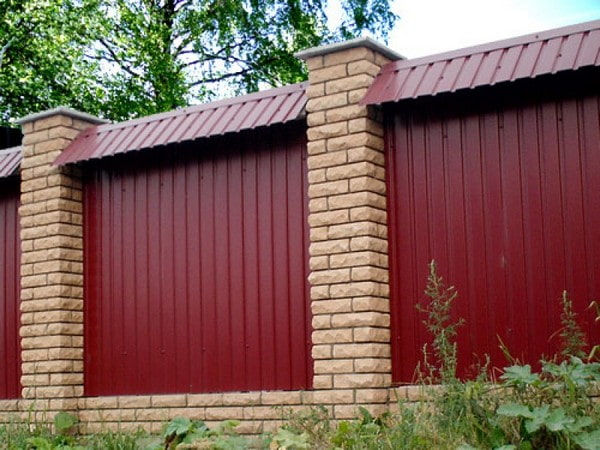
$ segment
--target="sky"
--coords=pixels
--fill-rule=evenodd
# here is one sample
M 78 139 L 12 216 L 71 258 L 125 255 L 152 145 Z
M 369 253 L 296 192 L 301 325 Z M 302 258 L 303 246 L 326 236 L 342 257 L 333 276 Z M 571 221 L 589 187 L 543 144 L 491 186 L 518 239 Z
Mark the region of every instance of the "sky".
M 600 19 L 600 0 L 392 0 L 393 10 L 399 15 L 400 19 L 389 37 L 388 46 L 404 56 L 413 58 L 466 47 L 592 20 Z

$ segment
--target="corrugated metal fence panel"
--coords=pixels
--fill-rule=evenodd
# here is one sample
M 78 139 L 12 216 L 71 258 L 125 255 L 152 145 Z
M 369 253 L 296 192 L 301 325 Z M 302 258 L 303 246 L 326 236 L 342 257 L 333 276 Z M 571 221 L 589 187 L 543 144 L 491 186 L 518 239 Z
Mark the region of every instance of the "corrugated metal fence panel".
M 591 300 L 600 298 L 600 130 L 599 96 L 589 95 L 581 98 L 515 105 L 495 111 L 485 107 L 462 114 L 453 113 L 462 100 L 455 100 L 445 113 L 441 107 L 428 113 L 399 111 L 388 125 L 389 188 L 391 193 L 389 205 L 394 381 L 410 381 L 427 335 L 421 323 L 424 316 L 416 311 L 415 304 L 424 298 L 428 261 L 438 260 L 440 274 L 460 291 L 454 312 L 467 321 L 459 333 L 459 353 L 463 363 L 462 373 L 467 374 L 474 355 L 490 354 L 494 365 L 503 367 L 506 363 L 499 347 L 499 336 L 516 358 L 531 362 L 555 352 L 559 343 L 559 336 L 550 337 L 560 328 L 560 297 L 563 290 L 568 290 L 587 331 L 598 343 L 600 331 L 592 312 L 586 308 Z
M 119 158 L 89 170 L 94 174 L 85 182 L 85 321 L 85 387 L 86 395 L 101 395 L 311 388 L 312 373 L 310 354 L 310 307 L 307 281 L 308 259 L 306 139 L 304 125 L 290 124 L 261 131 L 257 130 L 194 143 L 172 151 L 145 153 L 143 158 Z
M 19 181 L 17 177 L 10 179 L 0 179 L 0 362 L 0 399 L 15 398 L 20 398 L 20 368 L 21 364 L 20 355 L 19 327 L 20 319 L 19 305 L 20 291 L 19 283 L 20 267 L 20 250 L 18 210 L 19 200 Z

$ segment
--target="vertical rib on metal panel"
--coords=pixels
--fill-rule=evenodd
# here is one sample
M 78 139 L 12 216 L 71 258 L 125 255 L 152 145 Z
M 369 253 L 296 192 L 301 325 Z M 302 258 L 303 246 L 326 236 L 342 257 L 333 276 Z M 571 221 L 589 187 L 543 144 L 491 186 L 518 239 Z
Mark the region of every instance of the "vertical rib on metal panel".
M 310 308 L 307 284 L 307 182 L 305 129 L 297 124 L 288 125 L 190 144 L 179 150 L 108 161 L 90 172 L 85 184 L 86 306 L 86 395 L 101 395 L 309 388 L 313 377 L 310 356 Z
M 580 98 L 513 105 L 494 110 L 484 107 L 465 113 L 457 113 L 455 108 L 428 113 L 397 111 L 387 126 L 387 155 L 389 167 L 389 205 L 394 381 L 411 382 L 423 343 L 429 340 L 414 305 L 422 300 L 430 259 L 438 260 L 440 273 L 460 291 L 454 315 L 466 319 L 466 325 L 460 329 L 458 342 L 463 374 L 473 373 L 473 365 L 487 353 L 497 367 L 506 363 L 499 348 L 499 336 L 516 358 L 534 363 L 543 355 L 551 355 L 558 349 L 559 337 L 553 335 L 560 327 L 560 295 L 565 288 L 569 292 L 586 331 L 597 342 L 599 335 L 592 312 L 586 309 L 589 301 L 600 296 L 600 203 L 596 200 L 600 187 L 600 104 L 598 96 L 589 95 Z
M 18 208 L 19 204 L 19 179 L 0 180 L 0 362 L 0 399 L 20 398 L 20 370 L 21 366 L 19 333 L 20 313 L 19 307 L 20 291 L 20 249 Z

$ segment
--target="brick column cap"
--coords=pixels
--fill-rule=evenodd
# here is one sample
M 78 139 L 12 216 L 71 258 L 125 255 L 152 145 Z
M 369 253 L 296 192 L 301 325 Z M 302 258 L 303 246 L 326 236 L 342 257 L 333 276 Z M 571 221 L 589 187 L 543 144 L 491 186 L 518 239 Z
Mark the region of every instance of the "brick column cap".
M 376 52 L 393 61 L 405 59 L 405 57 L 379 42 L 369 37 L 358 37 L 358 38 L 336 43 L 328 44 L 310 48 L 298 52 L 294 55 L 299 59 L 305 60 L 313 57 L 326 55 L 340 51 L 353 49 L 356 48 L 367 48 Z
M 59 115 L 66 116 L 71 118 L 88 122 L 95 125 L 110 123 L 109 120 L 99 118 L 93 115 L 75 110 L 64 106 L 59 106 L 59 107 L 36 113 L 30 114 L 22 118 L 15 120 L 14 123 L 22 125 L 42 119 Z

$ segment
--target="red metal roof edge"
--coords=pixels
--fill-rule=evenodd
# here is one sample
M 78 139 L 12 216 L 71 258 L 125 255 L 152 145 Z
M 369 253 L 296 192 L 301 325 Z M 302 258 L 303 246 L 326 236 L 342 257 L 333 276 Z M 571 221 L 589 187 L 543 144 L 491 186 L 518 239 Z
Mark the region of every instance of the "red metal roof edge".
M 7 178 L 16 174 L 20 166 L 22 158 L 22 146 L 16 146 L 0 150 L 0 179 Z
M 590 31 L 600 29 L 600 20 L 595 20 L 586 22 L 524 35 L 463 48 L 435 54 L 413 59 L 408 59 L 393 61 L 382 67 L 380 74 L 421 65 L 430 64 L 435 62 L 469 56 L 480 53 L 486 53 L 501 49 L 543 41 L 572 34 Z
M 94 127 L 96 132 L 101 132 L 123 128 L 149 122 L 158 121 L 180 115 L 186 115 L 212 109 L 216 109 L 221 107 L 226 106 L 273 97 L 284 94 L 289 94 L 306 90 L 308 83 L 307 81 L 280 87 L 220 100 L 164 112 L 116 123 L 105 124 Z

